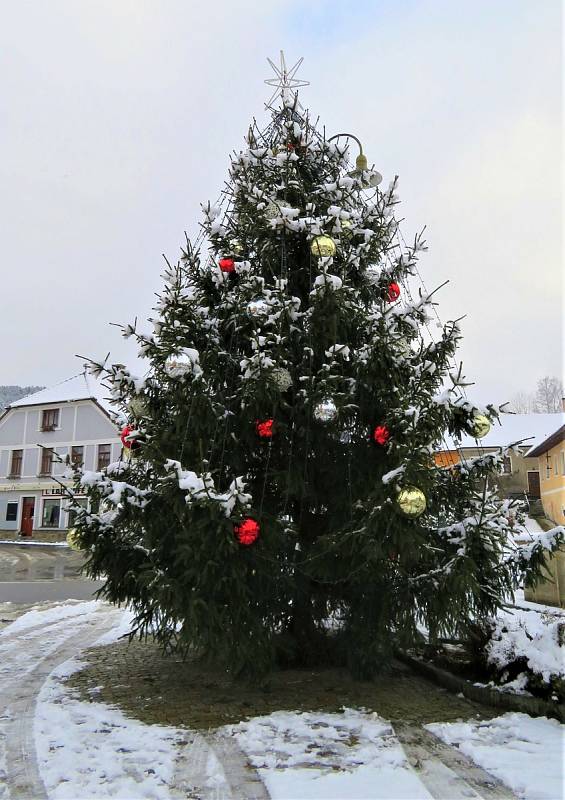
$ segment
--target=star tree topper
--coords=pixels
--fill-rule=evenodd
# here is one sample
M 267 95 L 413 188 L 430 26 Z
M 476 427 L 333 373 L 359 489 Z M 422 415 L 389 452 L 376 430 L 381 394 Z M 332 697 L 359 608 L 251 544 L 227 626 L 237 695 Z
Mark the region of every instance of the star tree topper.
M 294 102 L 294 98 L 297 94 L 293 90 L 300 87 L 309 85 L 309 81 L 306 81 L 295 78 L 296 73 L 303 61 L 303 56 L 298 60 L 292 68 L 287 69 L 284 53 L 281 49 L 280 54 L 280 67 L 275 64 L 271 59 L 266 58 L 275 73 L 276 77 L 265 80 L 265 83 L 276 88 L 274 93 L 266 104 L 269 108 L 279 93 L 284 105 Z

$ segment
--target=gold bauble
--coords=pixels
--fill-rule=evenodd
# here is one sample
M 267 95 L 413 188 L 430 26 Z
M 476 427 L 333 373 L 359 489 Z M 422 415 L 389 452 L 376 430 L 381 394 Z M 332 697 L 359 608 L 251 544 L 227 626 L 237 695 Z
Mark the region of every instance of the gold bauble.
M 237 239 L 230 239 L 229 244 L 231 253 L 238 255 L 242 255 L 244 249 L 242 243 Z
M 400 510 L 404 515 L 410 518 L 415 518 L 421 515 L 426 509 L 427 503 L 425 495 L 422 490 L 414 486 L 410 486 L 402 489 L 398 494 L 397 499 L 397 503 Z
M 311 251 L 314 256 L 320 257 L 330 257 L 334 255 L 336 251 L 336 246 L 334 240 L 330 237 L 326 235 L 321 235 L 314 238 L 311 244 Z
M 69 529 L 66 537 L 66 541 L 69 547 L 74 550 L 80 550 L 81 547 L 78 541 L 78 531 L 74 528 Z
M 491 423 L 487 416 L 482 414 L 479 414 L 474 417 L 471 427 L 472 433 L 474 437 L 478 439 L 483 437 L 487 435 L 491 428 Z

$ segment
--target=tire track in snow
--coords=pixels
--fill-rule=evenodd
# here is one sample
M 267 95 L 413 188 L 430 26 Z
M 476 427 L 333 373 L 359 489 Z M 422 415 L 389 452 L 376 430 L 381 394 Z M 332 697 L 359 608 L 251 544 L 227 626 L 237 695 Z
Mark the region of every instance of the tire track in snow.
M 122 612 L 103 606 L 88 614 L 78 604 L 75 616 L 67 616 L 58 623 L 50 621 L 43 624 L 10 632 L 6 629 L 0 643 L 0 779 L 0 799 L 9 800 L 44 800 L 47 796 L 38 768 L 34 737 L 34 720 L 37 697 L 46 678 L 57 666 L 93 644 L 104 633 L 114 627 Z
M 456 749 L 446 744 L 429 732 L 420 727 L 408 723 L 394 722 L 394 731 L 412 767 L 426 788 L 436 800 L 516 800 L 516 796 L 496 778 L 477 765 Z
M 195 733 L 186 746 L 179 750 L 175 766 L 175 773 L 170 790 L 171 798 L 192 798 L 199 800 L 269 800 L 269 794 L 258 773 L 250 764 L 248 758 L 233 737 L 218 732 L 210 735 Z

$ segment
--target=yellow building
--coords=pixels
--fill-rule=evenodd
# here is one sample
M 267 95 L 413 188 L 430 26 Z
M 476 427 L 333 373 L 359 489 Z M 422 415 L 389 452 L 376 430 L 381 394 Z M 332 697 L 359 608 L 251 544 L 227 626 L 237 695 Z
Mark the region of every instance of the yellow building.
M 536 413 L 524 414 L 502 413 L 499 421 L 494 422 L 489 433 L 478 442 L 472 435 L 463 435 L 457 443 L 446 436 L 443 448 L 438 450 L 433 456 L 437 467 L 450 467 L 462 460 L 472 459 L 490 453 L 497 453 L 500 449 L 516 442 L 520 442 L 512 452 L 508 453 L 500 467 L 500 472 L 497 479 L 498 491 L 502 497 L 522 497 L 526 493 L 530 501 L 540 498 L 540 475 L 538 469 L 538 457 L 531 457 L 531 452 L 536 443 L 545 441 L 564 421 L 563 412 L 555 413 Z
M 527 454 L 528 458 L 538 458 L 540 481 L 540 495 L 545 515 L 549 519 L 559 525 L 565 525 L 565 425 L 561 425 L 557 430 L 538 445 L 534 445 Z

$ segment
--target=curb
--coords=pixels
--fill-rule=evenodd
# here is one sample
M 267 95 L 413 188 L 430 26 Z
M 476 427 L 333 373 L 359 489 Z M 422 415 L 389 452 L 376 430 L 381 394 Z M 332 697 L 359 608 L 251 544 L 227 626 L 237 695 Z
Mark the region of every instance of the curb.
M 52 542 L 30 541 L 14 540 L 8 539 L 10 540 L 0 540 L 0 545 L 9 544 L 20 546 L 29 547 L 36 547 L 40 546 L 45 547 L 69 547 L 68 542 Z
M 541 716 L 554 718 L 561 722 L 565 722 L 565 705 L 547 702 L 538 698 L 501 692 L 491 688 L 474 685 L 467 680 L 445 670 L 401 652 L 397 652 L 396 657 L 419 673 L 446 689 L 455 693 L 461 692 L 467 699 L 496 708 L 526 713 L 535 716 Z

